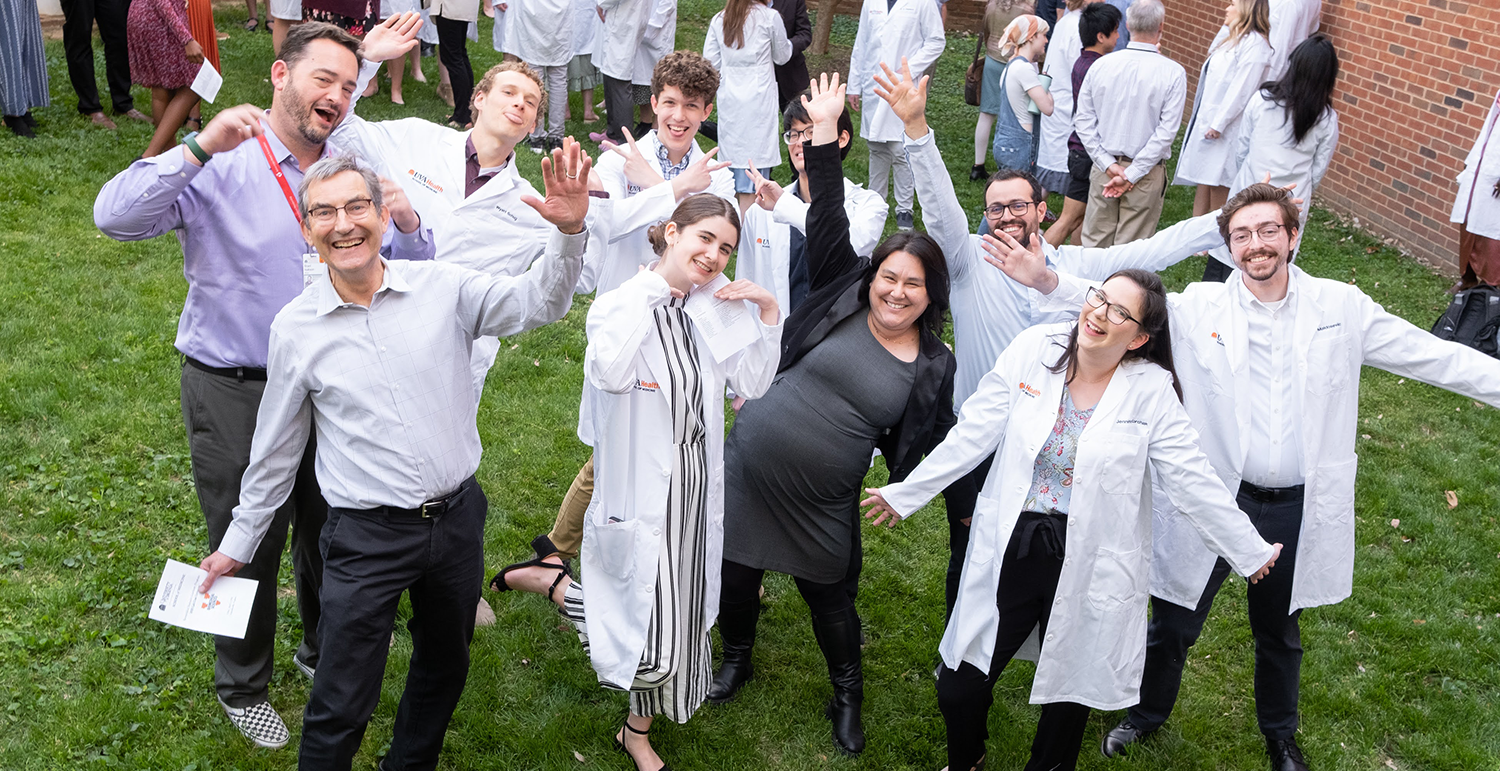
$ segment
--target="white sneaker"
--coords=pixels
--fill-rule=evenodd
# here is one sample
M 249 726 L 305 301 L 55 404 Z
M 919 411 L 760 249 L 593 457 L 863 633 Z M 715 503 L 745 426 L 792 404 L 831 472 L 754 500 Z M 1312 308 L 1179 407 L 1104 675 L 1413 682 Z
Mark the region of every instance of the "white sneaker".
M 270 749 L 278 749 L 286 745 L 289 739 L 289 732 L 280 716 L 267 701 L 243 708 L 232 708 L 221 700 L 220 704 L 231 721 L 241 732 L 244 736 L 258 746 Z

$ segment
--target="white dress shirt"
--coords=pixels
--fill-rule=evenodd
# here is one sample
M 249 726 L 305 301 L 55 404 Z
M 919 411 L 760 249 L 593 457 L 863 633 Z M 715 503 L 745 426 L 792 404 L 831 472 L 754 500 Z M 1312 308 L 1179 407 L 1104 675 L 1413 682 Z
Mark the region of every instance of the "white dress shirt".
M 452 492 L 477 469 L 482 451 L 475 419 L 478 400 L 469 376 L 470 347 L 478 336 L 508 336 L 552 322 L 568 312 L 589 234 L 565 235 L 554 231 L 543 257 L 522 277 L 498 277 L 443 262 L 386 262 L 382 284 L 368 307 L 343 301 L 326 274 L 285 307 L 272 322 L 267 386 L 261 401 L 239 505 L 219 551 L 243 563 L 251 560 L 277 509 L 289 495 L 307 439 L 310 414 L 317 437 L 316 474 L 324 497 L 332 508 L 369 509 L 382 506 L 412 508 Z
M 1173 141 L 1181 124 L 1186 96 L 1186 73 L 1181 65 L 1159 53 L 1157 45 L 1133 41 L 1123 49 L 1102 57 L 1088 70 L 1075 101 L 1074 118 L 1075 131 L 1096 166 L 1104 169 L 1121 157 L 1131 158 L 1132 162 L 1126 170 L 1126 178 L 1133 184 L 1171 155 Z
M 1275 488 L 1295 486 L 1304 482 L 1301 428 L 1301 403 L 1294 334 L 1295 303 L 1297 299 L 1296 281 L 1289 282 L 1287 296 L 1280 301 L 1265 304 L 1255 297 L 1241 281 L 1229 282 L 1231 295 L 1247 315 L 1247 358 L 1251 402 L 1248 449 L 1242 473 L 1243 480 L 1264 487 Z

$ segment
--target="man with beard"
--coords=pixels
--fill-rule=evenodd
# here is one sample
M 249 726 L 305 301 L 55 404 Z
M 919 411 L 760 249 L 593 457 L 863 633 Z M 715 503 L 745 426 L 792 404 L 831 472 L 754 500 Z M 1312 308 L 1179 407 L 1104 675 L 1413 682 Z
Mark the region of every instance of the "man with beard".
M 1254 685 L 1258 723 L 1265 738 L 1272 771 L 1304 771 L 1308 768 L 1297 742 L 1301 644 L 1299 619 L 1302 609 L 1340 602 L 1351 594 L 1355 548 L 1354 487 L 1356 472 L 1355 440 L 1361 367 L 1366 364 L 1500 406 L 1500 363 L 1464 345 L 1440 340 L 1387 312 L 1352 284 L 1310 276 L 1291 264 L 1299 238 L 1300 210 L 1284 189 L 1257 182 L 1233 196 L 1216 216 L 1221 242 L 1227 242 L 1238 270 L 1225 283 L 1199 282 L 1169 297 L 1172 348 L 1185 406 L 1212 465 L 1263 538 L 1284 544 L 1275 571 L 1247 589 L 1248 620 L 1255 645 Z M 1102 754 L 1112 758 L 1159 728 L 1171 712 L 1179 692 L 1188 649 L 1196 642 L 1229 567 L 1202 546 L 1188 520 L 1163 497 L 1157 494 L 1150 621 L 1140 701 L 1102 741 Z M 1013 278 L 1040 291 L 1043 309 L 1079 308 L 1090 282 L 1050 269 L 1039 252 L 1002 235 L 986 257 Z
M 1039 308 L 1040 294 L 983 264 L 982 237 L 973 234 L 926 120 L 927 78 L 916 84 L 904 60 L 902 75 L 884 66 L 884 75 L 876 75 L 876 92 L 904 123 L 906 152 L 909 156 L 927 232 L 941 245 L 949 266 L 957 370 L 954 391 L 955 413 L 1016 335 L 1030 326 L 1065 320 L 1067 311 L 1047 312 Z M 1046 211 L 1045 195 L 1038 181 L 1026 172 L 1007 169 L 995 173 L 985 186 L 985 229 L 1038 249 L 1048 263 L 1063 271 L 1101 281 L 1124 267 L 1162 270 L 1193 254 L 1222 244 L 1212 213 L 1176 224 L 1151 238 L 1101 249 L 1066 245 L 1055 247 L 1043 240 L 1039 228 Z M 991 464 L 988 460 L 944 491 L 950 530 L 950 560 L 947 577 L 947 607 L 951 613 L 968 542 L 968 523 Z
M 333 153 L 326 140 L 347 109 L 361 61 L 360 42 L 333 25 L 311 22 L 293 28 L 270 72 L 274 93 L 269 112 L 246 104 L 221 111 L 201 133 L 189 134 L 180 149 L 136 162 L 103 186 L 95 203 L 95 224 L 116 240 L 145 240 L 174 230 L 182 245 L 188 290 L 175 344 L 182 356 L 181 399 L 195 483 L 212 547 L 216 549 L 229 526 L 248 462 L 257 411 L 265 386 L 271 320 L 323 268 L 303 238 L 294 190 L 311 164 Z M 216 637 L 215 685 L 220 702 L 233 723 L 255 744 L 273 749 L 285 745 L 289 733 L 267 698 L 274 651 L 277 575 L 289 528 L 303 637 L 293 663 L 311 678 L 318 661 L 319 588 L 323 570 L 317 542 L 327 511 L 311 467 L 315 443 L 308 440 L 294 488 L 270 524 L 269 532 L 239 576 L 261 581 L 244 639 Z M 394 227 L 383 236 L 392 257 L 429 260 L 434 252 L 432 238 L 396 185 L 388 184 L 387 201 Z M 365 47 L 379 54 L 395 34 L 385 25 L 367 35 Z

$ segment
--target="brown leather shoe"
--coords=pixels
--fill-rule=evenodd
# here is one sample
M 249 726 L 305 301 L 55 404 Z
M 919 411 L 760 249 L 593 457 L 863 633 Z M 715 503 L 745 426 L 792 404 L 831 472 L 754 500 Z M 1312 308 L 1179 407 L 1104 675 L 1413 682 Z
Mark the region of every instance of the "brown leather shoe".
M 107 116 L 102 112 L 95 112 L 90 114 L 89 117 L 93 124 L 112 130 L 116 130 L 118 128 L 116 123 Z
M 132 109 L 120 114 L 124 117 L 148 123 L 152 123 L 152 118 L 137 109 L 133 108 Z

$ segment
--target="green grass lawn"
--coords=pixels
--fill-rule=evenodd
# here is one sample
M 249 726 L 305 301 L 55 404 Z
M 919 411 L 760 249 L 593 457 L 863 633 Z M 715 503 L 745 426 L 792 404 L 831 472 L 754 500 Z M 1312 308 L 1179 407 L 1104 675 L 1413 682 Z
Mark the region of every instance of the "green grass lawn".
M 185 289 L 176 239 L 123 244 L 103 238 L 91 224 L 98 187 L 146 146 L 150 127 L 125 121 L 117 133 L 97 130 L 75 112 L 59 41 L 48 45 L 54 105 L 38 112 L 40 140 L 0 136 L 0 315 L 0 768 L 285 769 L 295 765 L 295 739 L 309 684 L 290 666 L 299 621 L 285 570 L 273 702 L 293 727 L 294 745 L 277 753 L 255 750 L 223 719 L 212 688 L 210 639 L 146 620 L 146 607 L 165 558 L 197 563 L 207 543 L 192 485 L 177 397 L 180 362 L 171 344 Z M 1303 614 L 1302 742 L 1315 769 L 1488 769 L 1500 766 L 1500 540 L 1494 521 L 1500 489 L 1495 450 L 1500 415 L 1467 399 L 1371 370 L 1363 381 L 1355 591 L 1351 600 Z M 940 501 L 896 531 L 868 531 L 861 611 L 867 627 L 865 720 L 870 746 L 858 761 L 835 755 L 821 708 L 830 691 L 803 605 L 789 579 L 769 578 L 753 681 L 734 704 L 705 708 L 687 726 L 661 725 L 652 735 L 662 755 L 678 769 L 937 769 L 946 762 L 931 673 L 942 624 L 946 529 Z M 468 688 L 449 732 L 443 767 L 459 769 L 632 768 L 609 744 L 626 699 L 599 688 L 571 630 L 537 597 L 491 596 L 500 623 L 476 633 Z M 580 298 L 564 321 L 509 341 L 500 354 L 478 417 L 487 453 L 478 474 L 493 506 L 487 536 L 490 569 L 525 556 L 527 539 L 549 527 L 563 492 L 589 451 L 574 438 L 588 298 Z M 1090 723 L 1081 769 L 1262 769 L 1266 763 L 1254 719 L 1251 648 L 1241 581 L 1235 578 L 1222 594 L 1190 664 L 1178 710 L 1161 734 L 1126 761 L 1104 761 L 1093 747 L 1119 715 L 1096 715 Z M 1312 273 L 1356 283 L 1388 309 L 1426 327 L 1444 306 L 1447 280 L 1315 211 L 1300 262 Z M 957 41 L 941 62 L 931 111 L 942 148 L 969 210 L 978 211 L 980 186 L 967 182 L 975 110 L 962 104 L 959 89 L 971 44 Z M 243 10 L 219 13 L 226 84 L 217 106 L 269 102 L 270 37 L 242 31 Z M 1026 702 L 1033 667 L 1016 663 L 1001 680 L 991 720 L 990 768 L 1022 767 L 1038 710 Z M 387 744 L 410 650 L 410 636 L 398 627 L 382 699 L 358 762 L 368 769 Z M 384 94 L 361 102 L 365 117 L 446 116 L 431 87 L 407 81 L 405 108 L 392 107 Z M 697 48 L 714 5 L 688 0 L 681 9 L 678 46 Z M 837 21 L 833 52 L 812 69 L 846 61 L 854 20 Z M 1174 222 L 1190 211 L 1191 190 L 1172 188 L 1165 219 Z M 471 52 L 478 71 L 495 62 L 486 22 Z M 1201 258 L 1168 271 L 1176 288 L 1201 272 Z M 864 178 L 862 145 L 850 155 L 850 176 Z M 521 168 L 535 179 L 537 157 L 522 151 Z M 436 63 L 425 58 L 426 75 L 436 83 Z

